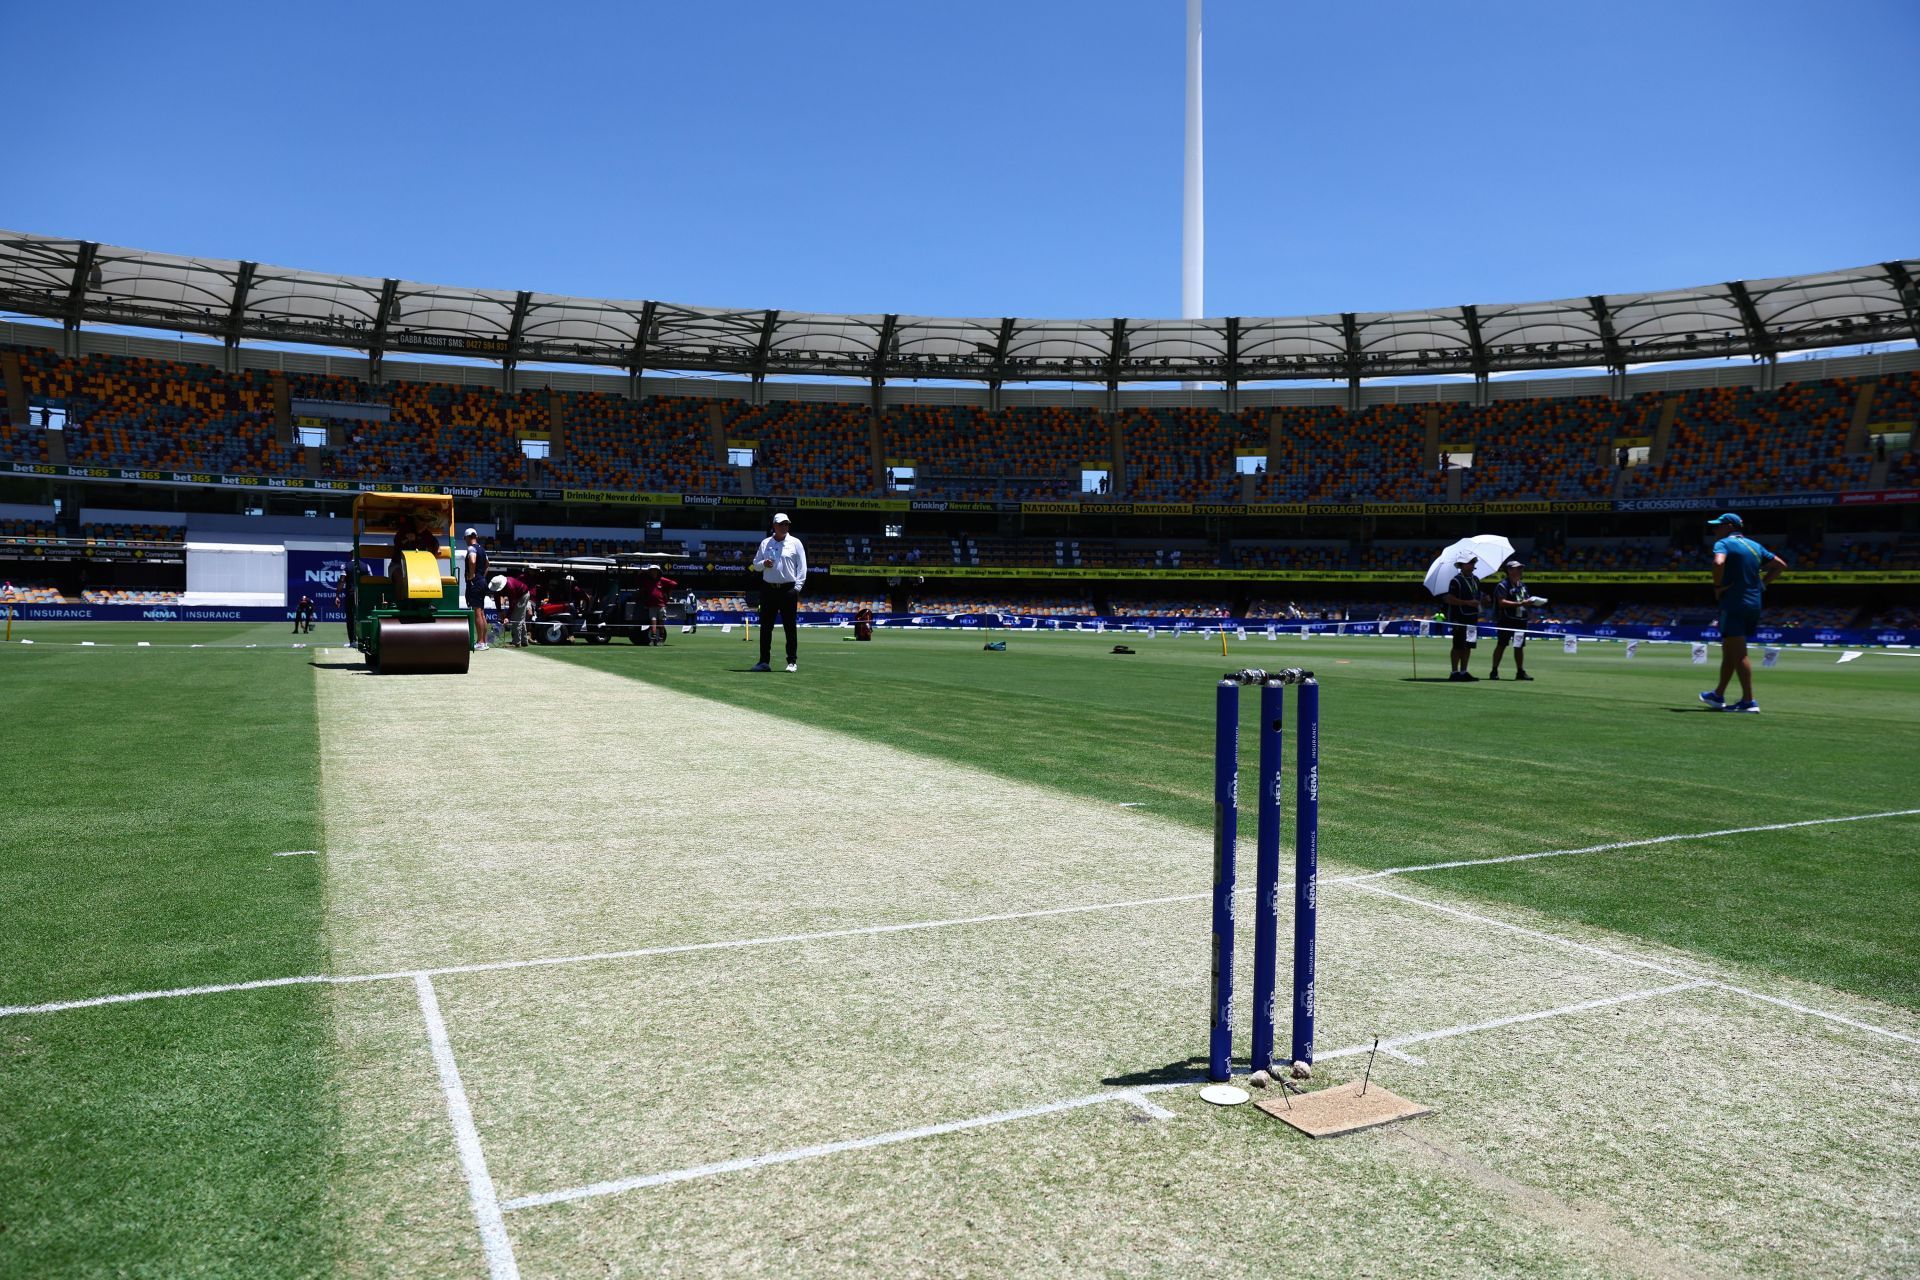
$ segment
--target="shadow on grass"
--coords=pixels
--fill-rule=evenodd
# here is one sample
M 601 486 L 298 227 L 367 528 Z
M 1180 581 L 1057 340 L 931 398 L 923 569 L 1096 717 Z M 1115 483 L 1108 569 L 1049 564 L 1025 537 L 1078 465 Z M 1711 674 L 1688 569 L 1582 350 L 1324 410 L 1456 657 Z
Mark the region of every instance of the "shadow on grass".
M 1207 1059 L 1196 1056 L 1180 1062 L 1170 1063 L 1160 1067 L 1117 1073 L 1104 1078 L 1101 1083 L 1113 1087 L 1126 1088 L 1161 1084 L 1206 1083 Z M 1247 1060 L 1234 1060 L 1236 1068 L 1251 1066 Z

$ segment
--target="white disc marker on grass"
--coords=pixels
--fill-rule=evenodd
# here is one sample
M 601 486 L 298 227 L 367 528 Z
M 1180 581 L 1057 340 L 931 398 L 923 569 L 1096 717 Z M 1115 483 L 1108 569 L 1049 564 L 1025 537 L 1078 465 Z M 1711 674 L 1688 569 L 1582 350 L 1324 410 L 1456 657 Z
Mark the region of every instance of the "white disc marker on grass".
M 1213 1084 L 1202 1088 L 1200 1094 L 1201 1100 L 1217 1106 L 1234 1106 L 1244 1104 L 1252 1098 L 1249 1092 L 1236 1086 L 1225 1084 Z

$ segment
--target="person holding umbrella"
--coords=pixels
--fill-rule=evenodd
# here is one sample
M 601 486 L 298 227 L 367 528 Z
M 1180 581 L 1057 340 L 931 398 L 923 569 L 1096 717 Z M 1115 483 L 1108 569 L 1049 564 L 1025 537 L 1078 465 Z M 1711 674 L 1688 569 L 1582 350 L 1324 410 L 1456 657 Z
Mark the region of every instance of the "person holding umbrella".
M 1430 566 L 1423 581 L 1428 591 L 1442 600 L 1446 607 L 1445 621 L 1453 626 L 1450 681 L 1476 681 L 1467 668 L 1474 645 L 1467 638 L 1469 628 L 1477 628 L 1481 618 L 1483 601 L 1480 578 L 1494 574 L 1502 564 L 1515 556 L 1511 541 L 1497 535 L 1476 535 L 1458 541 L 1446 548 Z
M 1477 628 L 1482 616 L 1483 597 L 1476 569 L 1476 559 L 1470 553 L 1456 562 L 1456 572 L 1443 599 L 1446 606 L 1446 620 L 1452 627 L 1452 645 L 1450 651 L 1451 671 L 1448 680 L 1458 682 L 1474 682 L 1478 679 L 1467 670 L 1476 641 L 1469 639 L 1469 628 Z

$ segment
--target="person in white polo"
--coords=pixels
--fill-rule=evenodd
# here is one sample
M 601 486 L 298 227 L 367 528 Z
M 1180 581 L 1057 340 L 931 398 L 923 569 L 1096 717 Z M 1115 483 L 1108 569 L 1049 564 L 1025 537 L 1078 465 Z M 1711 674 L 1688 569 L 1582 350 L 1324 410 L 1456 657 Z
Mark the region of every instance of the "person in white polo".
M 760 661 L 751 670 L 770 671 L 772 626 L 776 616 L 784 626 L 786 645 L 786 672 L 797 672 L 797 601 L 807 575 L 806 555 L 800 540 L 790 534 L 790 517 L 783 512 L 774 515 L 771 535 L 762 540 L 753 556 L 752 567 L 760 572 L 763 582 L 759 615 L 760 631 Z

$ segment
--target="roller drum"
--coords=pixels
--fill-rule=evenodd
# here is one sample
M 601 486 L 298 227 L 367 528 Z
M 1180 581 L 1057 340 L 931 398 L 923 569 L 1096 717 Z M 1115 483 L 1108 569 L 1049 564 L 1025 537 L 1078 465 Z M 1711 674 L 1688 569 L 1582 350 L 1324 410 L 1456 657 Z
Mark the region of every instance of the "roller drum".
M 469 624 L 462 620 L 440 620 L 416 622 L 388 617 L 379 623 L 378 671 L 383 674 L 406 673 L 437 673 L 466 674 L 470 666 Z

